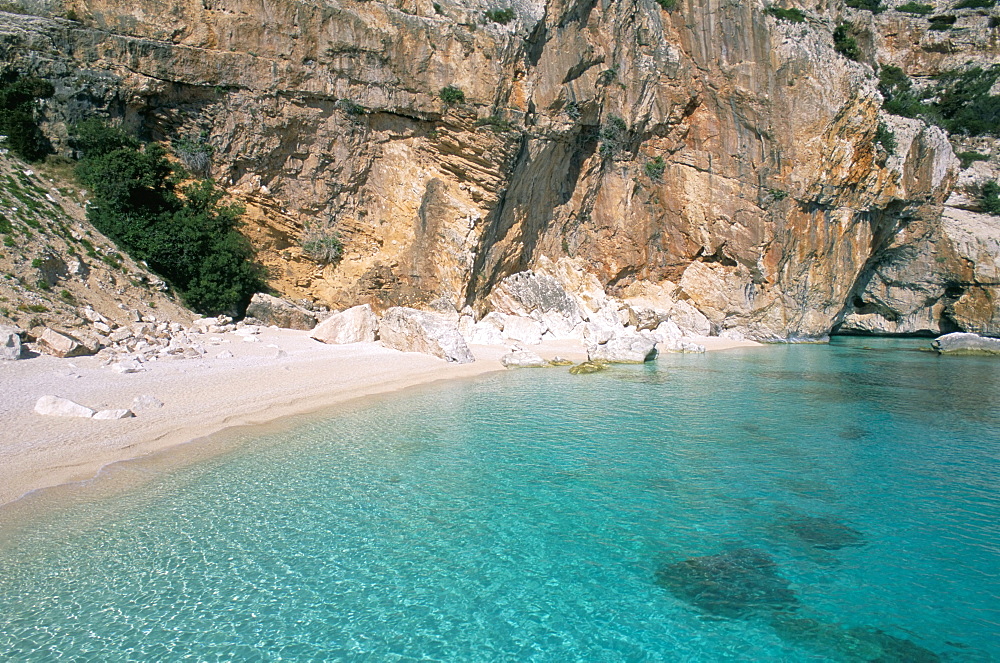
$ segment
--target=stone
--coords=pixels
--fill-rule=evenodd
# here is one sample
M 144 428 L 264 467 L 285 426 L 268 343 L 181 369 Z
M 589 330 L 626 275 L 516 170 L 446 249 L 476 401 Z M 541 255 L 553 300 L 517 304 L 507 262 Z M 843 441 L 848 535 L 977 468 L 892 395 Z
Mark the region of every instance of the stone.
M 419 352 L 436 356 L 454 363 L 471 363 L 475 361 L 464 339 L 458 331 L 456 322 L 449 320 L 442 315 L 405 307 L 394 307 L 387 310 L 380 323 L 379 332 L 381 342 L 387 347 L 405 352 Z
M 555 356 L 548 362 L 550 366 L 570 366 L 575 365 L 573 361 L 557 355 Z
M 287 328 L 299 330 L 312 330 L 318 322 L 315 314 L 289 301 L 263 293 L 254 293 L 245 315 L 264 325 L 272 325 L 282 328 Z
M 8 327 L 0 327 L 0 361 L 20 359 L 21 353 L 21 341 L 19 333 L 15 329 Z
M 756 615 L 790 610 L 796 608 L 797 600 L 787 580 L 778 573 L 776 564 L 764 551 L 753 548 L 741 548 L 714 555 L 696 557 L 663 566 L 656 573 L 656 582 L 676 597 L 709 614 L 730 618 L 748 618 Z
M 513 341 L 531 345 L 537 345 L 541 343 L 541 338 L 544 331 L 541 323 L 528 317 L 510 315 L 505 318 L 503 333 L 503 339 L 509 341 Z
M 939 354 L 960 355 L 1000 355 L 1000 339 L 984 337 L 971 333 L 954 332 L 939 337 L 932 342 L 932 346 Z
M 95 354 L 97 350 L 87 346 L 78 338 L 69 334 L 46 328 L 38 339 L 36 345 L 41 352 L 58 357 L 64 358 L 91 355 Z
M 91 409 L 67 399 L 51 395 L 47 395 L 39 398 L 34 407 L 35 412 L 42 415 L 53 416 L 71 417 L 90 418 L 94 416 L 95 411 Z
M 138 361 L 134 359 L 128 359 L 112 364 L 111 369 L 115 372 L 121 374 L 128 374 L 140 372 L 146 370 L 144 366 Z
M 106 410 L 97 411 L 93 416 L 94 419 L 107 420 L 115 420 L 135 417 L 135 414 L 129 409 L 110 409 Z
M 845 627 L 838 624 L 825 623 L 811 617 L 799 616 L 794 613 L 774 613 L 770 624 L 783 640 L 808 649 L 825 659 L 841 661 L 876 661 L 906 663 L 936 663 L 942 659 L 939 655 L 909 640 L 891 635 L 877 628 L 862 626 Z
M 515 350 L 504 355 L 500 359 L 501 363 L 507 368 L 534 368 L 545 367 L 550 364 L 540 356 L 535 353 L 524 350 Z
M 501 313 L 491 312 L 485 316 L 479 321 L 472 326 L 468 342 L 473 344 L 486 345 L 500 345 L 504 342 L 503 331 L 507 316 Z
M 488 301 L 493 310 L 515 316 L 527 317 L 534 313 L 545 313 L 556 312 L 569 321 L 570 329 L 585 316 L 578 303 L 555 277 L 547 274 L 540 274 L 529 270 L 510 275 L 501 281 L 491 294 Z
M 668 339 L 657 343 L 657 351 L 675 353 L 702 353 L 706 352 L 706 346 L 681 338 L 679 339 Z
M 656 343 L 643 335 L 635 334 L 619 334 L 602 344 L 596 344 L 588 346 L 588 359 L 592 361 L 597 360 L 614 363 L 643 363 L 653 359 L 657 356 Z
M 595 373 L 608 369 L 608 363 L 601 361 L 585 361 L 570 368 L 569 372 L 574 375 Z
M 324 343 L 333 344 L 343 344 L 372 342 L 376 340 L 378 321 L 370 305 L 365 304 L 350 308 L 344 311 L 332 314 L 316 326 L 310 333 L 310 337 Z
M 233 353 L 227 350 L 224 350 L 216 355 L 217 360 L 218 359 L 226 359 L 234 357 Z
M 152 395 L 145 394 L 136 397 L 133 401 L 130 409 L 134 411 L 139 411 L 149 409 L 158 409 L 163 407 L 164 403 L 160 400 Z

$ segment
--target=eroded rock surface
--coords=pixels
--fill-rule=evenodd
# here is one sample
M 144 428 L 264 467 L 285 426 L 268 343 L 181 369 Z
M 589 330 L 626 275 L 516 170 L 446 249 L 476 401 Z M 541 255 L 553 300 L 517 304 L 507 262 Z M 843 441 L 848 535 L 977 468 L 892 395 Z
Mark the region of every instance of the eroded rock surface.
M 470 363 L 475 361 L 464 339 L 458 331 L 457 324 L 441 315 L 404 307 L 393 307 L 386 311 L 380 322 L 379 335 L 381 342 L 388 347 L 405 352 L 419 352 L 436 356 L 453 363 Z

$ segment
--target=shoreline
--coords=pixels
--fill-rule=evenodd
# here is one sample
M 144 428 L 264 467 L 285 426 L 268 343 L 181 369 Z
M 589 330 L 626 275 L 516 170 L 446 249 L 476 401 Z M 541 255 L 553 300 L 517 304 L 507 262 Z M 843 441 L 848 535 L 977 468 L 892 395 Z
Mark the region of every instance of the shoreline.
M 440 381 L 474 377 L 505 369 L 498 360 L 509 349 L 503 346 L 470 346 L 477 362 L 458 365 L 427 355 L 390 350 L 377 343 L 326 345 L 309 338 L 307 332 L 267 327 L 255 343 L 245 343 L 235 334 L 221 334 L 208 355 L 229 350 L 235 357 L 168 360 L 152 363 L 150 371 L 117 375 L 93 356 L 64 359 L 46 356 L 0 364 L 0 420 L 5 428 L 0 438 L 0 511 L 39 491 L 93 480 L 110 465 L 152 456 L 239 427 L 263 425 L 337 406 L 352 401 Z M 129 408 L 136 397 L 149 395 L 163 402 L 163 407 L 137 410 L 135 419 L 105 420 L 43 416 L 33 412 L 35 400 L 47 394 L 65 397 L 91 408 Z M 529 349 L 548 359 L 558 355 L 577 361 L 586 360 L 586 349 L 579 341 L 550 341 Z M 710 337 L 693 339 L 712 351 L 761 345 Z

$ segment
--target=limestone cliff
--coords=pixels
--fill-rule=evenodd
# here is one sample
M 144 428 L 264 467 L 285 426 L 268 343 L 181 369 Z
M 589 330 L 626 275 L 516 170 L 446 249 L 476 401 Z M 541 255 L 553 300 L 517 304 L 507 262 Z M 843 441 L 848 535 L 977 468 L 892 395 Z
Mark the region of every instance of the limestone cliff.
M 249 234 L 270 269 L 273 285 L 288 296 L 340 308 L 359 303 L 486 309 L 489 294 L 505 276 L 565 256 L 576 258 L 612 293 L 623 293 L 636 282 L 664 283 L 708 317 L 716 332 L 771 339 L 820 337 L 834 329 L 903 333 L 959 328 L 999 334 L 997 221 L 957 202 L 960 168 L 948 136 L 937 127 L 883 113 L 872 64 L 886 61 L 925 77 L 961 60 L 996 61 L 997 39 L 984 12 L 958 12 L 974 29 L 943 39 L 894 11 L 874 17 L 834 1 L 785 5 L 802 10 L 802 23 L 778 19 L 758 0 L 680 0 L 669 13 L 652 0 L 517 0 L 508 24 L 487 19 L 485 12 L 502 6 L 477 1 L 231 0 L 24 0 L 26 14 L 0 14 L 0 51 L 8 62 L 54 81 L 58 94 L 45 105 L 46 130 L 61 146 L 67 123 L 98 111 L 158 140 L 202 136 L 212 147 L 212 174 L 248 206 Z M 303 249 L 302 237 L 333 232 L 345 245 L 342 258 L 326 265 Z M 861 30 L 862 63 L 835 52 L 832 30 L 845 19 Z M 461 89 L 465 100 L 446 103 L 438 94 L 446 85 Z M 882 122 L 895 134 L 895 150 L 876 140 Z

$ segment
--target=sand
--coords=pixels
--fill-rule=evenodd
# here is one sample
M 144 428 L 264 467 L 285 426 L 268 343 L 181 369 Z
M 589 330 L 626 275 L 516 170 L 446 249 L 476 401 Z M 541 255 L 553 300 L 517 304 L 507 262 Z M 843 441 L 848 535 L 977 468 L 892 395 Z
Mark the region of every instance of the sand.
M 10 503 L 32 491 L 92 478 L 104 467 L 116 462 L 137 458 L 198 439 L 230 427 L 264 423 L 329 407 L 349 400 L 441 380 L 471 377 L 503 369 L 498 358 L 508 350 L 504 347 L 471 346 L 477 362 L 459 366 L 431 356 L 386 349 L 379 344 L 326 345 L 309 338 L 307 332 L 267 328 L 250 344 L 235 334 L 221 334 L 207 347 L 207 359 L 167 359 L 150 363 L 150 371 L 118 375 L 95 357 L 65 359 L 43 356 L 0 363 L 0 505 Z M 164 404 L 159 408 L 136 409 L 136 417 L 116 421 L 36 415 L 32 408 L 39 397 L 50 394 L 66 398 L 96 410 L 132 407 L 134 398 L 148 394 Z M 559 355 L 575 361 L 586 359 L 586 349 L 577 341 L 554 341 L 530 348 L 547 359 Z M 711 351 L 756 344 L 713 338 L 694 339 Z M 233 358 L 216 358 L 224 351 L 232 352 Z

